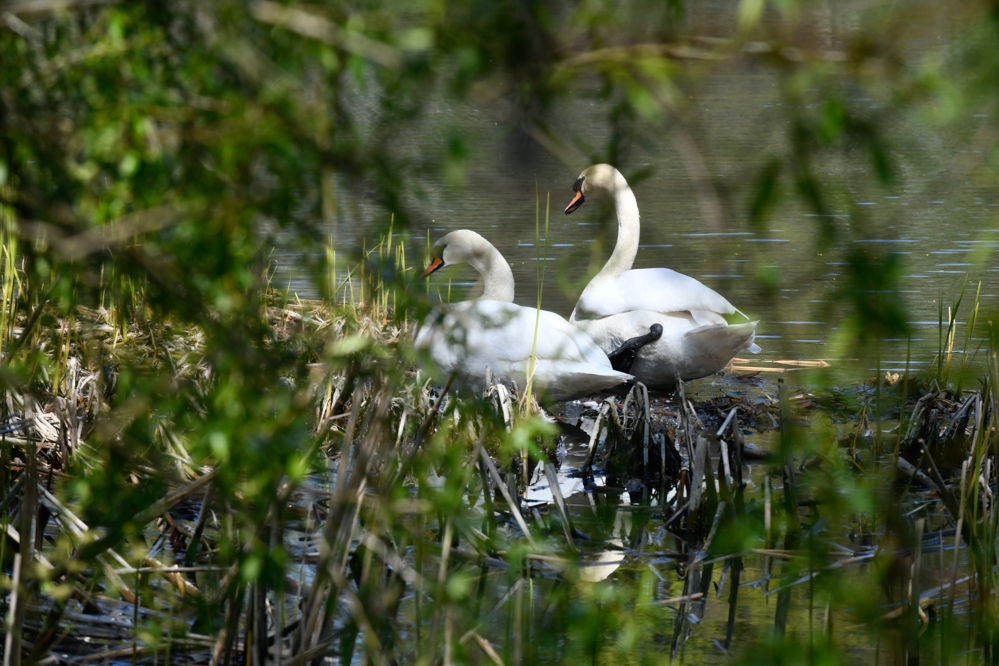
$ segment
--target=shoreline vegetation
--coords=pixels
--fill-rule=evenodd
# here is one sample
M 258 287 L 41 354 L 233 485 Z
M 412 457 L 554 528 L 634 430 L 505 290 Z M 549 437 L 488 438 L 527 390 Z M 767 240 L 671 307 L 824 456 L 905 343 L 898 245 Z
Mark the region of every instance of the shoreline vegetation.
M 2 666 L 183 663 L 222 666 L 392 664 L 899 663 L 996 663 L 999 643 L 999 432 L 996 294 L 999 12 L 989 3 L 732 1 L 728 3 L 464 1 L 429 2 L 11 0 L 0 6 L 0 602 Z M 503 230 L 525 304 L 539 291 L 573 302 L 608 253 L 614 217 L 594 205 L 583 226 L 541 228 L 541 192 L 566 193 L 579 167 L 613 163 L 639 192 L 659 265 L 711 267 L 704 279 L 742 289 L 739 305 L 808 334 L 781 337 L 821 349 L 867 382 L 832 387 L 821 368 L 783 373 L 736 370 L 668 396 L 632 390 L 542 411 L 529 397 L 495 384 L 480 396 L 464 395 L 445 378 L 429 383 L 408 340 L 439 299 L 412 273 L 424 236 L 458 228 Z M 275 257 L 321 300 L 304 302 L 273 287 Z M 927 319 L 939 320 L 934 341 L 917 340 Z M 959 273 L 982 290 L 960 289 Z
M 875 648 L 896 654 L 957 649 L 930 637 L 956 625 L 969 637 L 962 649 L 983 650 L 995 602 L 995 397 L 987 376 L 979 387 L 959 394 L 935 377 L 897 376 L 838 391 L 790 393 L 788 385 L 745 374 L 749 390 L 708 400 L 633 392 L 557 410 L 555 425 L 501 386 L 458 400 L 421 376 L 382 293 L 370 303 L 293 302 L 271 290 L 260 310 L 273 351 L 294 349 L 275 384 L 263 389 L 269 416 L 234 416 L 252 426 L 242 434 L 203 433 L 226 387 L 197 327 L 123 316 L 109 308 L 46 312 L 35 335 L 24 336 L 32 313 L 10 321 L 8 349 L 39 368 L 39 380 L 29 392 L 4 392 L 2 540 L 7 650 L 20 650 L 23 663 L 180 660 L 186 663 L 304 663 L 332 653 L 347 662 L 356 653 L 375 663 L 430 660 L 557 661 L 576 650 L 622 659 L 656 636 L 669 637 L 655 658 L 682 654 L 687 642 L 707 631 L 722 655 L 784 654 L 780 634 L 808 632 L 814 650 L 832 650 L 846 660 Z M 558 447 L 590 452 L 574 472 L 598 504 L 561 496 L 557 468 L 573 466 Z M 772 630 L 740 649 L 739 607 L 755 615 L 772 592 Z M 279 458 L 252 459 L 261 422 L 286 443 Z M 776 434 L 768 451 L 744 445 L 747 428 Z M 143 374 L 156 384 L 155 399 L 136 400 L 133 387 Z M 115 506 L 102 505 L 108 483 L 114 483 Z M 540 504 L 527 498 L 546 487 L 551 500 Z M 839 639 L 832 619 L 854 626 Z M 721 607 L 727 619 L 698 625 Z M 792 611 L 813 613 L 805 625 Z M 621 514 L 634 524 L 620 532 Z M 872 604 L 871 584 L 883 598 Z M 897 515 L 920 516 L 900 524 Z

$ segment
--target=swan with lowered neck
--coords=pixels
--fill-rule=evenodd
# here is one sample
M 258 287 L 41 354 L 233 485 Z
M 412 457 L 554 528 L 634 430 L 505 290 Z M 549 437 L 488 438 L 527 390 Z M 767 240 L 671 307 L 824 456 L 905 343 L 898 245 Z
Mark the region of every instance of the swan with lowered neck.
M 584 331 L 608 354 L 618 350 L 624 341 L 644 334 L 657 323 L 663 327 L 661 336 L 638 350 L 628 371 L 650 388 L 666 390 L 675 388 L 677 375 L 682 380 L 696 379 L 718 372 L 741 350 L 758 352 L 759 348 L 754 344 L 756 321 L 729 325 L 723 315 L 742 314 L 723 297 L 697 280 L 666 268 L 631 269 L 639 246 L 640 225 L 637 201 L 626 180 L 615 167 L 599 163 L 584 170 L 574 184 L 574 197 L 565 210 L 567 216 L 580 207 L 587 197 L 611 196 L 615 204 L 618 223 L 618 238 L 612 254 L 601 271 L 591 280 L 582 293 L 569 321 Z
M 532 353 L 535 357 L 533 383 L 534 391 L 559 401 L 617 387 L 631 380 L 631 375 L 613 369 L 605 353 L 583 332 L 555 313 L 513 304 L 514 280 L 510 266 L 494 246 L 478 234 L 469 230 L 458 230 L 448 234 L 435 244 L 431 261 L 423 274 L 423 278 L 446 266 L 466 262 L 479 272 L 483 288 L 482 297 L 450 306 L 431 317 L 418 330 L 415 347 L 427 352 L 435 367 L 445 377 L 455 374 L 466 388 L 478 391 L 487 387 L 487 378 L 525 389 L 530 370 Z

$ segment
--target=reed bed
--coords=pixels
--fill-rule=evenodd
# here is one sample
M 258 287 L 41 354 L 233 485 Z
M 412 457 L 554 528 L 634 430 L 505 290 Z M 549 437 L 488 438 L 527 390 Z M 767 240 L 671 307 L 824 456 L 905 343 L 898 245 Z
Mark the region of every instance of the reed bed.
M 514 102 L 497 136 L 528 138 L 566 164 L 578 160 L 568 149 L 632 164 L 662 162 L 663 152 L 648 137 L 669 137 L 690 171 L 706 225 L 719 232 L 730 212 L 762 232 L 774 221 L 814 213 L 790 238 L 822 255 L 809 279 L 825 281 L 833 250 L 843 262 L 841 281 L 822 290 L 839 329 L 829 346 L 846 354 L 909 334 L 901 287 L 902 255 L 872 251 L 867 240 L 897 238 L 895 214 L 852 210 L 849 225 L 834 217 L 846 191 L 864 197 L 910 186 L 892 118 L 925 116 L 969 136 L 952 144 L 972 161 L 941 168 L 988 183 L 989 127 L 999 15 L 983 4 L 949 12 L 942 40 L 938 14 L 901 5 L 848 16 L 831 52 L 823 34 L 835 12 L 742 2 L 730 17 L 739 26 L 727 39 L 687 33 L 681 10 L 608 12 L 587 2 L 550 15 L 531 6 L 342 4 L 253 2 L 152 3 L 36 0 L 6 3 L 0 17 L 0 569 L 3 665 L 110 662 L 239 664 L 416 663 L 906 662 L 995 663 L 997 617 L 996 336 L 975 348 L 982 324 L 974 304 L 961 342 L 958 315 L 969 289 L 947 310 L 941 301 L 937 358 L 924 375 L 875 373 L 866 385 L 819 390 L 799 365 L 761 363 L 739 371 L 729 395 L 700 398 L 695 383 L 672 396 L 649 395 L 642 387 L 542 412 L 526 387 L 492 386 L 481 396 L 464 395 L 447 377 L 427 378 L 408 340 L 430 310 L 430 285 L 416 283 L 402 231 L 435 216 L 426 178 L 475 188 L 479 144 L 451 111 L 427 125 L 428 113 L 459 103 Z M 743 68 L 774 77 L 773 122 L 748 128 L 788 132 L 777 144 L 718 171 L 694 138 L 706 97 Z M 573 128 L 607 140 L 591 146 L 563 134 L 545 113 L 596 81 L 608 124 Z M 291 242 L 322 303 L 275 290 L 265 264 L 276 239 Z M 389 234 L 349 259 L 334 245 L 338 225 L 380 226 L 391 212 Z M 748 266 L 772 295 L 781 278 L 759 247 Z M 404 139 L 415 132 L 433 134 L 435 150 L 413 151 Z
M 235 421 L 263 422 L 284 453 L 258 460 L 260 430 L 249 424 L 243 439 L 220 435 L 218 409 L 234 409 L 220 394 L 229 389 L 199 327 L 130 320 L 106 307 L 40 315 L 50 330 L 29 345 L 31 313 L 13 319 L 6 353 L 39 362 L 43 379 L 24 391 L 5 390 L 0 434 L 3 460 L 0 556 L 4 564 L 5 663 L 76 663 L 116 660 L 226 664 L 304 663 L 362 658 L 374 663 L 483 661 L 514 663 L 562 660 L 572 654 L 597 654 L 600 662 L 647 650 L 657 658 L 680 659 L 714 605 L 727 607 L 712 649 L 741 656 L 830 649 L 843 656 L 854 646 L 835 637 L 833 619 L 843 613 L 880 649 L 897 655 L 967 651 L 989 660 L 989 623 L 996 605 L 995 354 L 979 387 L 958 393 L 931 377 L 890 378 L 843 392 L 810 393 L 745 375 L 759 390 L 742 397 L 649 396 L 644 387 L 555 410 L 554 422 L 515 390 L 497 383 L 482 396 L 459 395 L 423 376 L 387 298 L 343 304 L 298 301 L 270 291 L 261 306 L 270 342 L 285 358 L 279 382 L 257 395 L 259 414 L 236 414 Z M 559 491 L 560 446 L 586 451 L 575 473 L 608 512 L 637 522 L 623 532 Z M 770 638 L 740 643 L 739 608 L 755 604 L 776 594 Z M 168 406 L 138 399 L 136 372 L 152 378 Z M 745 444 L 746 428 L 775 434 L 775 446 L 762 449 Z M 860 605 L 856 587 L 877 582 L 881 603 Z M 801 428 L 802 419 L 836 422 L 836 429 Z M 539 504 L 528 499 L 535 488 L 550 488 L 551 500 Z M 879 450 L 875 434 L 896 426 Z M 871 502 L 843 496 L 850 487 Z M 634 507 L 614 499 L 629 491 Z M 122 503 L 107 507 L 102 491 Z

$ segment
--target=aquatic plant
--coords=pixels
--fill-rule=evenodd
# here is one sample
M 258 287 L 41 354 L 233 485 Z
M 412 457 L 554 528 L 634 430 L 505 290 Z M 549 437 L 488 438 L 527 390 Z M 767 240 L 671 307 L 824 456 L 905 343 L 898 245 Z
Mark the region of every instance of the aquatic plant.
M 427 314 L 434 290 L 414 282 L 411 267 L 430 207 L 419 184 L 424 173 L 457 187 L 471 179 L 475 143 L 468 130 L 443 123 L 437 154 L 408 154 L 399 135 L 419 131 L 437 98 L 510 101 L 510 135 L 569 163 L 661 161 L 647 135 L 668 136 L 689 175 L 706 228 L 730 217 L 764 230 L 787 209 L 810 211 L 794 236 L 803 252 L 826 252 L 836 238 L 862 242 L 886 232 L 893 220 L 856 209 L 852 193 L 888 191 L 900 182 L 892 123 L 900 114 L 924 114 L 927 124 L 952 127 L 972 157 L 957 172 L 991 178 L 995 133 L 966 119 L 994 102 L 999 22 L 987 6 L 871 8 L 841 40 L 813 42 L 812 7 L 745 0 L 732 8 L 733 32 L 723 39 L 685 32 L 683 3 L 636 3 L 632 21 L 616 6 L 589 3 L 555 10 L 541 4 L 314 5 L 267 2 L 131 3 L 42 1 L 4 5 L 0 32 L 0 419 L 0 555 L 5 664 L 68 659 L 298 664 L 322 661 L 660 662 L 667 653 L 682 660 L 850 661 L 879 658 L 992 661 L 995 641 L 996 344 L 975 339 L 993 317 L 984 298 L 971 308 L 957 380 L 961 295 L 941 323 L 934 371 L 882 381 L 881 346 L 910 334 L 899 281 L 906 259 L 851 242 L 839 285 L 823 285 L 835 350 L 876 361 L 858 370 L 868 384 L 804 389 L 756 377 L 735 378 L 742 395 L 651 397 L 641 390 L 574 408 L 554 425 L 525 400 L 518 409 L 504 386 L 470 399 L 427 384 L 407 343 L 410 325 Z M 776 154 L 752 154 L 737 189 L 712 177 L 698 123 L 698 86 L 738 64 L 772 71 L 783 103 L 779 117 L 788 130 Z M 548 112 L 580 82 L 607 105 L 606 141 L 556 131 Z M 302 299 L 272 264 L 289 245 L 317 300 Z M 749 258 L 762 298 L 774 298 L 784 279 L 763 250 Z M 945 23 L 953 38 L 915 62 L 906 41 L 937 34 Z M 576 479 L 562 473 L 559 444 L 585 453 Z M 775 434 L 771 452 L 743 446 L 747 430 Z M 584 486 L 583 506 L 562 496 L 562 483 Z M 849 219 L 830 217 L 834 206 L 852 211 Z

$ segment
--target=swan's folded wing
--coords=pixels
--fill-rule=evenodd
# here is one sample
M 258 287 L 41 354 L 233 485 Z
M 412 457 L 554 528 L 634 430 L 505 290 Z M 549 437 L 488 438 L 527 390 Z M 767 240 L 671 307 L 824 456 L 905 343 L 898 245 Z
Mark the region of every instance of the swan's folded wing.
M 541 359 L 592 363 L 597 366 L 611 368 L 607 356 L 591 338 L 555 313 L 542 310 L 539 318 L 537 309 L 496 301 L 476 301 L 474 306 L 466 313 L 480 325 L 470 327 L 474 334 L 467 344 L 489 347 L 495 356 L 509 362 L 516 363 L 526 361 L 535 350 L 535 330 L 537 329 L 536 356 Z
M 463 327 L 468 334 L 461 342 L 466 348 L 464 353 L 472 357 L 486 356 L 510 363 L 519 363 L 529 358 L 534 348 L 534 336 L 537 310 L 510 303 L 490 300 L 479 300 L 471 303 L 462 314 L 456 327 Z M 539 324 L 538 345 L 538 356 L 544 358 L 552 351 L 552 336 L 543 315 Z
M 644 310 L 664 313 L 690 311 L 704 311 L 721 314 L 732 314 L 737 311 L 724 297 L 695 279 L 667 268 L 632 269 L 623 273 L 611 282 L 583 294 L 577 303 L 575 312 L 577 318 L 586 319 L 600 318 L 637 310 Z
M 539 351 L 539 357 L 556 358 L 570 358 L 577 361 L 582 361 L 596 366 L 610 368 L 611 364 L 606 354 L 589 335 L 573 325 L 560 316 L 550 311 L 542 311 L 543 328 L 539 328 L 539 350 L 543 338 L 545 355 Z

